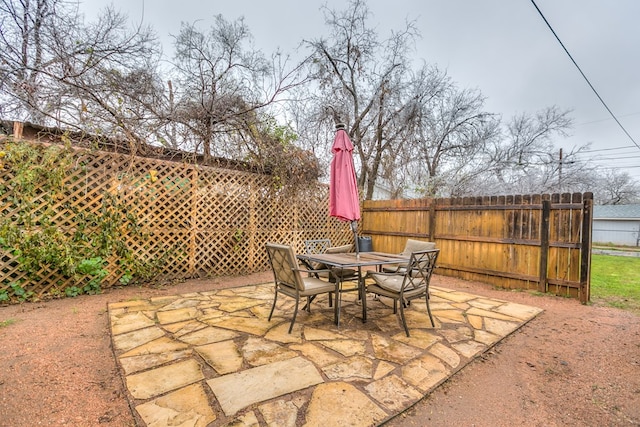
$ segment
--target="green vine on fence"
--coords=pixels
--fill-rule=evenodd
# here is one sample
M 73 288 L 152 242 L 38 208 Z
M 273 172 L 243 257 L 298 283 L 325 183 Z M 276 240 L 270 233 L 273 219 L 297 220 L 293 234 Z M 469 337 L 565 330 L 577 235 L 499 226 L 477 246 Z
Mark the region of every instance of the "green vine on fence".
M 54 289 L 54 293 L 64 292 L 66 296 L 100 293 L 105 278 L 117 270 L 121 276 L 120 283 L 126 284 L 136 281 L 147 281 L 156 276 L 168 253 L 161 254 L 157 259 L 139 260 L 125 242 L 126 236 L 133 236 L 142 241 L 148 240 L 149 236 L 143 233 L 136 216 L 117 196 L 105 190 L 101 196 L 100 207 L 95 213 L 85 207 L 73 205 L 64 182 L 74 169 L 83 167 L 72 150 L 68 138 L 63 138 L 64 146 L 48 146 L 20 141 L 10 141 L 4 144 L 4 150 L 0 152 L 0 165 L 5 177 L 0 183 L 0 196 L 4 200 L 2 216 L 0 223 L 0 249 L 13 257 L 19 268 L 30 279 L 37 279 L 43 270 L 52 270 L 72 279 L 73 284 L 65 289 Z M 0 303 L 13 300 L 24 301 L 35 297 L 34 293 L 26 289 L 19 283 L 5 281 L 0 287 Z M 61 211 L 72 212 L 73 219 L 56 217 Z

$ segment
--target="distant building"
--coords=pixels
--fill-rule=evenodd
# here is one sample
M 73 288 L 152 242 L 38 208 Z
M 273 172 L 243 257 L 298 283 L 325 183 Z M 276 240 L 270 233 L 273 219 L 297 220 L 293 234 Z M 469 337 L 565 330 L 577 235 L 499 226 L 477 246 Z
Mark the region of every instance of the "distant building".
M 628 205 L 603 205 L 594 206 L 592 234 L 592 243 L 611 243 L 619 245 L 640 246 L 640 204 L 632 204 Z

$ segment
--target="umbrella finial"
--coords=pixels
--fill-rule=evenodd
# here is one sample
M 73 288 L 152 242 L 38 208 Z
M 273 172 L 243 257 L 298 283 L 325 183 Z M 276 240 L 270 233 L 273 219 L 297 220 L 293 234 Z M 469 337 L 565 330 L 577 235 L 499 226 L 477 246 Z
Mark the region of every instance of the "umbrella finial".
M 335 126 L 336 131 L 338 130 L 342 130 L 346 129 L 346 125 L 343 123 L 336 123 Z

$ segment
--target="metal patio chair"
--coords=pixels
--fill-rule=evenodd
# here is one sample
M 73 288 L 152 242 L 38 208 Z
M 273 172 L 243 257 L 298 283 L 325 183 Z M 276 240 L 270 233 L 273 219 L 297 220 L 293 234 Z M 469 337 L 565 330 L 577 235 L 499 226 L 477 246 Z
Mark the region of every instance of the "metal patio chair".
M 405 306 L 412 300 L 418 298 L 425 297 L 427 310 L 431 323 L 431 327 L 435 327 L 429 304 L 429 284 L 433 271 L 436 266 L 436 261 L 439 253 L 439 249 L 433 249 L 412 252 L 407 265 L 397 272 L 388 273 L 384 272 L 368 272 L 366 278 L 373 279 L 374 283 L 367 286 L 367 292 L 393 299 L 393 312 L 397 314 L 397 306 L 400 301 L 400 313 L 403 326 L 408 338 L 410 335 L 406 321 L 404 310 Z
M 310 254 L 321 254 L 326 252 L 327 248 L 331 247 L 331 239 L 309 239 L 304 241 L 304 245 L 305 253 Z
M 413 239 L 407 239 L 405 246 L 403 250 L 400 254 L 401 255 L 409 257 L 412 253 L 416 251 L 431 250 L 436 248 L 435 242 L 422 241 Z M 387 272 L 392 272 L 403 273 L 407 263 L 402 263 L 400 264 L 396 264 L 390 265 L 383 267 L 382 271 Z
M 274 274 L 275 290 L 273 303 L 268 320 L 271 320 L 276 305 L 278 294 L 281 293 L 295 299 L 295 307 L 290 326 L 288 332 L 291 333 L 297 315 L 300 298 L 305 297 L 308 299 L 305 308 L 309 313 L 312 299 L 319 294 L 336 292 L 336 285 L 312 276 L 304 277 L 300 272 L 319 272 L 315 270 L 300 269 L 295 254 L 291 246 L 271 243 L 267 243 L 266 248 L 270 264 Z
M 319 263 L 309 266 L 315 270 L 322 270 L 322 273 L 316 273 L 316 277 L 325 279 L 334 284 L 339 280 L 341 284 L 340 292 L 349 292 L 358 290 L 357 286 L 353 287 L 343 288 L 342 285 L 345 281 L 359 281 L 359 275 L 357 269 L 330 267 L 322 263 Z M 304 245 L 306 254 L 325 254 L 346 253 L 353 252 L 353 244 L 337 246 L 331 246 L 331 239 L 315 239 L 313 240 L 305 240 Z M 332 306 L 332 298 L 330 294 L 329 299 L 329 305 Z

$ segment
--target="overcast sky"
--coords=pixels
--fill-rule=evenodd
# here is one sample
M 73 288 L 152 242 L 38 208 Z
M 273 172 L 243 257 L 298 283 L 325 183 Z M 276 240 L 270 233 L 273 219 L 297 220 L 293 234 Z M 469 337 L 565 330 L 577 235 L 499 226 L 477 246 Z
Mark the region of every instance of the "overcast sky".
M 588 155 L 598 157 L 600 163 L 629 173 L 640 180 L 640 150 L 618 125 L 596 96 L 549 29 L 530 0 L 367 0 L 372 15 L 370 23 L 377 28 L 381 38 L 386 38 L 392 29 L 402 29 L 407 20 L 415 21 L 422 37 L 417 46 L 416 57 L 445 69 L 459 86 L 480 89 L 487 99 L 486 110 L 508 118 L 519 113 L 534 113 L 552 105 L 571 110 L 574 124 L 570 137 L 556 142 L 566 153 L 576 146 L 591 143 L 593 152 Z M 539 8 L 591 83 L 636 143 L 640 142 L 640 0 L 534 0 Z M 229 21 L 244 17 L 258 47 L 268 54 L 278 49 L 291 54 L 301 40 L 322 37 L 327 29 L 320 7 L 324 4 L 339 11 L 346 7 L 346 1 L 301 0 L 83 0 L 81 6 L 89 19 L 109 3 L 127 14 L 133 23 L 141 20 L 154 27 L 169 54 L 171 50 L 171 36 L 179 32 L 181 22 L 199 22 L 200 29 L 210 28 L 214 15 L 221 14 Z

